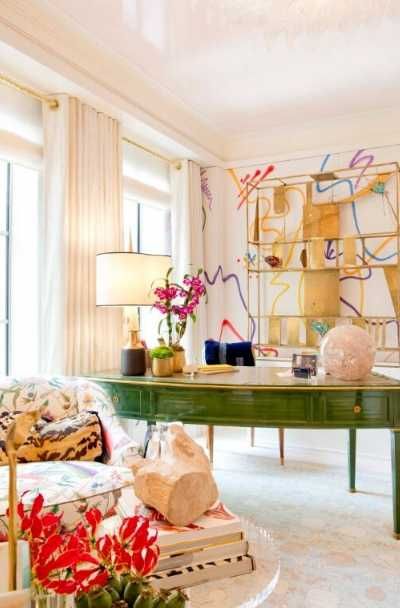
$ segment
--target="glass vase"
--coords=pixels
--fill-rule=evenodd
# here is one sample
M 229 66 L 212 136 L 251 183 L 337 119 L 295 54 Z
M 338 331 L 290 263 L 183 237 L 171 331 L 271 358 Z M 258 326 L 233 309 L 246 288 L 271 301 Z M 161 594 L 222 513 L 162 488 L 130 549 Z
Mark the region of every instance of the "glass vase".
M 72 596 L 62 595 L 57 594 L 53 593 L 40 593 L 33 591 L 32 594 L 31 604 L 31 608 L 71 608 L 73 605 L 73 600 Z

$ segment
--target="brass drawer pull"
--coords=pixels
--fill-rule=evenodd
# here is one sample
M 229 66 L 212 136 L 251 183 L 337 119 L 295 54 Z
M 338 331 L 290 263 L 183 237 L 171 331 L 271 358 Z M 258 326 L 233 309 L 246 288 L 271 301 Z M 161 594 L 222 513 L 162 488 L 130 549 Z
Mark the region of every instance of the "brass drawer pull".
M 353 410 L 355 414 L 360 414 L 362 410 L 362 409 L 361 405 L 357 404 L 355 406 L 354 404 Z
M 119 396 L 116 394 L 115 393 L 112 397 L 112 401 L 114 404 L 118 404 L 119 402 Z

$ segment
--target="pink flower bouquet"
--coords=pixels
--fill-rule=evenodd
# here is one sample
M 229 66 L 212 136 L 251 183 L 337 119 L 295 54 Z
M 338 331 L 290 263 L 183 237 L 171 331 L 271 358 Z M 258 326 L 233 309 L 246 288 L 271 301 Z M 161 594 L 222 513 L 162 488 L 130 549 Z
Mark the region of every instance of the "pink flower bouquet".
M 182 285 L 170 281 L 171 274 L 173 269 L 170 268 L 164 280 L 166 286 L 154 288 L 154 293 L 157 297 L 154 307 L 163 314 L 158 330 L 160 335 L 163 324 L 166 324 L 168 332 L 168 345 L 176 348 L 179 344 L 186 331 L 188 320 L 196 321 L 196 312 L 202 298 L 206 293 L 206 289 L 204 284 L 200 277 L 203 271 L 200 268 L 195 275 L 185 274 Z

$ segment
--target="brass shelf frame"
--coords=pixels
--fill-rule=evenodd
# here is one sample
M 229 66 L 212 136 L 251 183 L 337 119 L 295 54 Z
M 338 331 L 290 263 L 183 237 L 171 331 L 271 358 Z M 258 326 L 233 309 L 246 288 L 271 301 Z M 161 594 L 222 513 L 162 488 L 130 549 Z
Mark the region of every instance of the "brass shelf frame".
M 256 241 L 249 239 L 247 244 L 255 245 L 268 246 L 292 244 L 302 244 L 310 242 L 323 240 L 324 242 L 331 241 L 341 241 L 347 238 L 353 238 L 359 240 L 365 240 L 375 238 L 382 238 L 397 237 L 398 233 L 394 231 L 389 232 L 360 233 L 346 235 L 326 237 L 311 237 L 300 239 L 296 239 L 282 240 L 278 239 L 275 241 Z
M 393 268 L 397 267 L 397 264 L 362 264 L 358 265 L 327 266 L 319 267 L 282 267 L 254 269 L 249 268 L 248 271 L 253 274 L 273 273 L 296 272 L 313 272 L 330 271 L 351 270 L 361 270 L 389 268 Z
M 300 273 L 333 271 L 338 272 L 374 269 L 390 269 L 391 273 L 397 268 L 397 277 L 400 277 L 400 244 L 399 181 L 400 171 L 399 162 L 372 163 L 362 174 L 364 178 L 377 178 L 382 177 L 385 182 L 394 179 L 394 192 L 395 200 L 393 212 L 393 219 L 396 227 L 393 231 L 373 232 L 350 234 L 335 234 L 331 237 L 323 236 L 314 236 L 303 238 L 286 238 L 266 241 L 260 238 L 259 225 L 250 239 L 250 226 L 254 219 L 258 217 L 258 207 L 264 190 L 282 187 L 288 188 L 303 187 L 305 194 L 315 183 L 333 181 L 340 179 L 355 179 L 360 177 L 361 168 L 341 168 L 317 174 L 300 174 L 269 177 L 259 182 L 249 180 L 244 187 L 246 210 L 246 227 L 248 253 L 252 251 L 257 254 L 255 268 L 247 263 L 247 285 L 248 337 L 250 338 L 254 321 L 256 324 L 255 340 L 258 347 L 269 349 L 281 347 L 286 350 L 311 349 L 315 350 L 315 345 L 299 344 L 284 344 L 280 335 L 280 344 L 266 343 L 261 337 L 262 324 L 271 319 L 276 321 L 292 319 L 309 326 L 312 320 L 325 320 L 331 324 L 342 320 L 355 323 L 380 326 L 392 322 L 400 323 L 400 278 L 397 281 L 396 294 L 394 298 L 395 316 L 373 315 L 359 317 L 355 315 L 319 315 L 315 314 L 295 315 L 285 315 L 267 314 L 262 311 L 261 290 L 267 284 L 262 280 L 263 276 L 284 274 L 286 272 Z M 265 250 L 286 245 L 304 244 L 307 249 L 316 241 L 333 242 L 337 251 L 341 242 L 349 238 L 361 243 L 361 256 L 365 257 L 365 240 L 392 238 L 396 239 L 396 251 L 397 255 L 395 263 L 378 263 L 340 264 L 337 255 L 334 265 L 326 266 L 313 263 L 307 258 L 307 266 L 265 268 L 263 258 L 266 254 Z M 375 344 L 379 352 L 398 353 L 398 359 L 387 364 L 400 366 L 400 329 L 398 335 L 399 346 L 394 347 Z M 322 206 L 327 204 L 340 206 L 349 204 L 347 196 L 346 201 L 332 200 L 327 203 L 318 201 L 314 203 L 315 207 Z M 254 206 L 256 197 L 256 215 L 250 218 L 250 208 Z M 253 204 L 248 204 L 251 195 Z M 254 278 L 260 279 L 254 283 Z

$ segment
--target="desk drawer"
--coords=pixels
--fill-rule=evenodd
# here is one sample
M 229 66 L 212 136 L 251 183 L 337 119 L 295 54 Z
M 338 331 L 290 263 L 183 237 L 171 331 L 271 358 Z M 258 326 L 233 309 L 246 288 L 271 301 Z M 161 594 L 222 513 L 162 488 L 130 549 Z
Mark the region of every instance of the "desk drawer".
M 152 392 L 151 399 L 153 409 L 158 419 L 162 419 L 168 421 L 180 420 L 184 421 L 201 419 L 205 415 L 209 394 L 205 392 L 199 396 L 197 392 L 198 391 L 166 388 Z
M 126 385 L 118 385 L 114 384 L 109 392 L 110 395 L 117 414 L 123 417 L 133 417 L 131 418 L 139 417 L 145 413 L 143 410 L 144 405 L 143 401 L 143 397 L 141 389 Z
M 338 426 L 353 423 L 357 426 L 364 426 L 373 428 L 375 426 L 386 426 L 390 424 L 390 400 L 388 396 L 378 392 L 374 393 L 363 394 L 355 392 L 347 393 L 336 392 L 326 396 L 324 406 L 324 421 L 330 424 Z
M 289 425 L 302 425 L 311 419 L 311 397 L 303 393 L 276 392 L 265 396 L 262 391 L 242 390 L 227 390 L 214 394 L 210 391 L 181 390 L 165 389 L 156 391 L 153 397 L 154 410 L 158 419 L 180 420 L 195 423 L 222 425 L 261 426 L 280 426 L 284 421 Z

